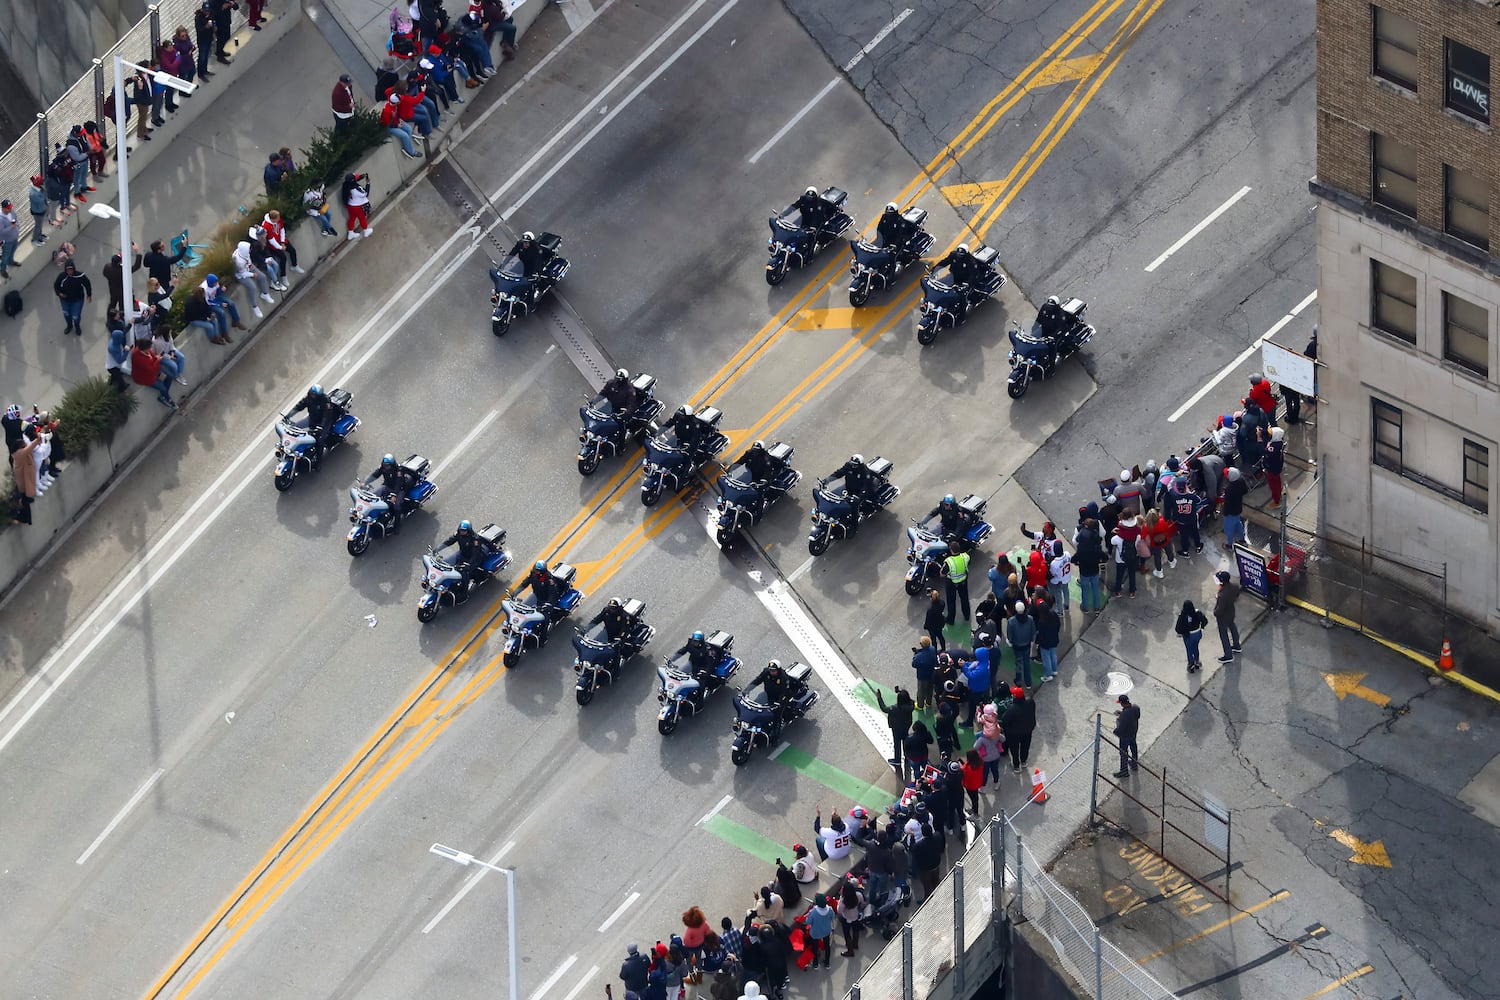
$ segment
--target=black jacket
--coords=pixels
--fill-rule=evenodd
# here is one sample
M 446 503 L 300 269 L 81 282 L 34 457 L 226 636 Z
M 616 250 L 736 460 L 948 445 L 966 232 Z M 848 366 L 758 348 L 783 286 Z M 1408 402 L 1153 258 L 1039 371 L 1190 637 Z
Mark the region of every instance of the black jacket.
M 185 258 L 189 248 L 185 246 L 176 256 L 170 256 L 153 250 L 146 253 L 142 259 L 150 277 L 156 278 L 163 288 L 169 287 L 173 284 L 172 277 L 172 266 Z
M 1027 735 L 1034 731 L 1036 723 L 1035 704 L 1029 699 L 1016 699 L 1005 711 L 1001 720 L 1001 726 L 1007 737 Z
M 946 607 L 940 600 L 929 604 L 924 620 L 924 630 L 941 630 L 946 624 Z
M 1131 704 L 1124 707 L 1119 714 L 1113 731 L 1115 735 L 1123 739 L 1134 739 L 1137 735 L 1140 716 L 1140 709 L 1138 705 Z
M 78 301 L 92 296 L 92 286 L 87 276 L 75 270 L 74 275 L 69 275 L 66 271 L 58 276 L 54 283 L 54 291 L 62 299 L 66 301 Z
M 649 967 L 649 960 L 643 955 L 638 953 L 627 956 L 620 968 L 619 977 L 627 990 L 632 992 L 639 993 L 645 989 L 647 982 L 647 975 Z
M 893 732 L 904 734 L 910 730 L 914 707 L 910 702 L 905 703 L 897 702 L 889 706 L 884 703 L 882 694 L 877 689 L 877 701 L 886 716 L 889 726 Z

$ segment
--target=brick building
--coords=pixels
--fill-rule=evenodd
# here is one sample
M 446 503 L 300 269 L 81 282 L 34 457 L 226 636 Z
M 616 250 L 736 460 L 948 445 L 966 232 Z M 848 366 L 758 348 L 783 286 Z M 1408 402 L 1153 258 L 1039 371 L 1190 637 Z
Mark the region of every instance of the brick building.
M 1317 177 L 1309 184 L 1318 201 L 1319 373 L 1319 446 L 1324 458 L 1326 527 L 1336 538 L 1369 544 L 1422 566 L 1447 565 L 1450 605 L 1500 631 L 1500 535 L 1489 497 L 1496 486 L 1492 460 L 1500 460 L 1500 257 L 1500 211 L 1500 135 L 1490 113 L 1491 63 L 1500 59 L 1500 7 L 1477 0 L 1317 0 Z

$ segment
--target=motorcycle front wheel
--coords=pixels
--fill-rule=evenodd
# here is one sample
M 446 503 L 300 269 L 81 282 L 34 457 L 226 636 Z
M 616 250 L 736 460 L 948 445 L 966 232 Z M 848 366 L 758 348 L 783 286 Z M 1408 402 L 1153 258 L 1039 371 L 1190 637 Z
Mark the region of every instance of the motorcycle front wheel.
M 588 705 L 592 700 L 594 696 L 594 689 L 592 685 L 586 685 L 575 690 L 576 702 L 580 707 Z
M 717 528 L 716 537 L 717 543 L 721 550 L 730 548 L 733 543 L 736 533 L 734 529 L 722 527 Z
M 863 276 L 850 285 L 849 300 L 852 307 L 859 308 L 866 304 L 871 294 L 871 279 L 867 276 Z
M 514 668 L 518 663 L 520 659 L 520 651 L 506 651 L 503 655 L 503 663 L 506 668 Z
M 290 469 L 287 472 L 274 474 L 274 485 L 276 490 L 283 493 L 289 491 L 295 480 L 295 475 Z
M 678 717 L 675 711 L 669 713 L 666 717 L 658 719 L 658 727 L 659 733 L 663 736 L 669 736 L 674 732 L 678 724 Z
M 749 751 L 738 748 L 733 748 L 731 754 L 731 760 L 735 767 L 742 767 L 749 761 L 750 757 Z
M 643 482 L 642 486 L 641 499 L 643 505 L 649 508 L 655 505 L 661 497 L 662 493 L 662 487 L 660 483 Z
M 358 557 L 362 555 L 367 551 L 370 541 L 370 537 L 367 531 L 362 531 L 352 537 L 348 538 L 346 546 L 348 553 L 354 557 Z
M 1010 398 L 1015 399 L 1020 399 L 1026 392 L 1029 385 L 1030 378 L 1024 374 L 1008 380 L 1007 388 L 1007 392 Z
M 910 596 L 916 596 L 922 593 L 925 583 L 924 579 L 920 576 L 906 578 L 905 584 L 905 592 Z
M 600 464 L 600 460 L 597 451 L 593 451 L 578 457 L 578 469 L 581 475 L 588 476 L 595 472 Z
M 917 339 L 919 343 L 924 346 L 928 346 L 935 342 L 937 331 L 937 323 L 934 321 L 930 323 L 925 322 L 919 322 L 917 329 Z
M 435 603 L 431 605 L 419 605 L 417 611 L 417 617 L 419 622 L 424 624 L 429 623 L 434 620 L 438 612 L 438 605 Z
M 785 279 L 788 269 L 788 262 L 785 256 L 773 259 L 766 267 L 766 280 L 769 286 L 777 286 Z
M 508 331 L 511 321 L 507 318 L 492 318 L 492 334 L 497 337 L 503 337 Z
M 810 536 L 808 546 L 810 554 L 815 557 L 820 556 L 826 552 L 830 543 L 831 537 L 829 532 L 825 531 Z

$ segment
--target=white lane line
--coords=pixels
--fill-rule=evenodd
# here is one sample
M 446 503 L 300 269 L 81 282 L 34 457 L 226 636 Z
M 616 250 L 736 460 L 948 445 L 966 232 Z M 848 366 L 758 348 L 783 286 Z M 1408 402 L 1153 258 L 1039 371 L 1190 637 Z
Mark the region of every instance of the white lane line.
M 1158 267 L 1216 220 L 1220 216 L 1252 190 L 1250 186 L 1244 186 L 1195 226 L 1157 258 L 1144 268 L 1146 272 L 1154 272 Z
M 458 443 L 452 451 L 434 466 L 428 479 L 434 479 L 449 465 L 466 451 L 486 428 L 501 415 L 499 410 L 492 410 Z
M 834 77 L 825 84 L 822 89 L 786 122 L 767 142 L 748 158 L 748 162 L 753 165 L 759 161 L 763 155 L 773 147 L 821 101 L 840 81 L 841 77 Z
M 735 6 L 738 0 L 728 0 L 665 60 L 601 118 L 599 122 L 578 140 L 523 194 L 501 214 L 501 220 L 507 220 L 559 172 L 592 140 L 715 25 L 726 14 Z M 701 6 L 707 0 L 698 0 L 673 26 L 672 31 L 691 13 Z M 665 32 L 637 61 L 637 62 L 668 37 Z M 501 191 L 513 184 L 519 173 L 506 182 Z M 498 190 L 490 201 L 498 201 L 502 194 Z M 558 133 L 547 145 L 561 138 L 562 133 Z
M 232 506 L 234 499 L 265 472 L 250 469 L 227 494 L 223 492 L 233 473 L 252 458 L 265 456 L 263 435 L 258 435 L 231 462 L 161 538 L 139 560 L 0 712 L 0 723 L 27 700 L 38 686 L 45 685 L 0 739 L 2 752 L 47 701 L 193 545 Z M 396 321 L 384 326 L 385 332 L 339 378 L 344 379 L 358 372 L 425 304 L 476 250 L 481 232 L 472 216 L 467 226 L 456 230 L 356 333 L 330 362 L 312 376 L 311 381 L 325 382 L 359 341 L 384 323 L 386 314 L 424 280 L 429 281 Z M 74 658 L 54 677 L 51 669 L 105 616 L 107 607 L 124 597 L 123 604 L 103 621 Z M 448 264 L 432 279 L 426 277 L 427 268 L 435 261 L 446 259 Z M 466 236 L 471 244 L 448 258 L 453 243 Z M 291 397 L 277 412 L 285 411 L 298 397 Z M 265 434 L 274 429 L 274 421 L 266 426 Z M 164 552 L 161 563 L 148 570 Z
M 570 31 L 575 32 L 582 30 L 592 20 L 597 16 L 588 0 L 569 0 L 559 4 Z
M 75 863 L 82 866 L 124 819 L 129 812 L 141 801 L 164 773 L 164 769 L 158 768 L 125 804 L 86 850 L 78 858 Z
M 787 585 L 781 581 L 775 581 L 769 587 L 757 590 L 756 595 L 788 637 L 793 641 L 813 669 L 883 758 L 890 742 L 888 726 L 883 716 L 855 696 L 856 688 L 865 682 L 855 676 L 815 624 L 789 592 Z
M 1175 422 L 1225 378 L 1236 370 L 1272 337 L 1317 299 L 1315 290 L 1307 296 L 1232 361 L 1177 409 L 1168 419 L 1169 424 Z
M 422 934 L 429 934 L 448 913 L 488 874 L 490 870 L 481 867 L 468 877 L 456 893 L 422 929 Z M 497 865 L 504 855 L 516 845 L 513 840 L 503 845 L 489 861 L 490 865 Z
M 641 895 L 639 892 L 632 892 L 608 918 L 604 922 L 598 929 L 598 933 L 603 933 L 619 919 L 629 907 L 639 899 Z
M 592 966 L 584 976 L 563 998 L 563 1000 L 574 1000 L 587 984 L 600 972 L 600 966 Z
M 889 22 L 874 36 L 872 40 L 843 67 L 845 73 L 850 72 L 887 37 L 914 12 L 912 8 L 906 8 Z
M 785 577 L 786 581 L 790 584 L 794 582 L 809 571 L 815 563 L 817 557 L 809 557 Z
M 713 808 L 698 821 L 696 825 L 700 826 L 705 824 L 726 807 L 733 799 L 732 795 L 726 794 Z
M 683 26 L 709 0 L 696 0 L 689 7 L 613 78 L 571 119 L 555 131 L 550 139 L 534 152 L 490 197 L 490 202 L 498 201 L 531 170 L 539 163 L 581 122 L 595 113 L 595 109 L 615 88 L 632 76 L 642 63 Z M 499 104 L 485 112 L 472 127 L 477 128 Z M 575 151 L 582 143 L 574 146 Z
M 577 961 L 578 956 L 574 954 L 568 957 L 538 988 L 531 996 L 529 1000 L 538 1000 L 552 988 Z
M 818 104 L 840 81 L 841 77 L 834 77 L 761 147 L 747 159 L 753 166 Z M 867 55 L 871 52 L 898 26 L 914 12 L 911 8 L 907 8 L 883 27 L 880 32 L 842 68 L 845 73 L 851 71 Z
M 440 162 L 457 146 L 462 137 L 476 130 L 494 114 L 509 102 L 510 98 L 546 68 L 552 60 L 560 55 L 580 33 L 574 32 L 568 35 L 542 57 L 533 67 L 502 93 L 499 99 L 465 127 L 465 123 L 459 122 L 454 125 L 448 141 L 433 162 Z M 595 18 L 604 14 L 618 0 L 608 0 L 595 12 Z
M 769 754 L 768 759 L 773 760 L 777 759 L 780 755 L 786 751 L 790 745 L 783 741 L 776 749 Z

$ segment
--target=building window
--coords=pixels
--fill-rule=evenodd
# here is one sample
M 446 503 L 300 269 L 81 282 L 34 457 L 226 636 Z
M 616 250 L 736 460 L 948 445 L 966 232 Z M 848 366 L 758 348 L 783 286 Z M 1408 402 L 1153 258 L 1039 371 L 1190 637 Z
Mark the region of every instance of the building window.
M 1412 92 L 1417 90 L 1418 65 L 1417 54 L 1418 31 L 1415 22 L 1372 5 L 1373 39 L 1373 74 Z
M 1416 332 L 1416 278 L 1378 261 L 1371 260 L 1372 303 L 1371 308 L 1371 327 L 1414 345 L 1417 339 Z
M 1445 165 L 1445 232 L 1483 250 L 1489 250 L 1488 225 L 1488 212 L 1489 192 L 1484 182 L 1473 174 Z
M 1373 436 L 1373 461 L 1376 465 L 1399 474 L 1403 472 L 1402 447 L 1403 414 L 1400 409 L 1372 398 Z
M 1488 376 L 1488 314 L 1487 309 L 1444 291 L 1443 296 L 1444 322 L 1444 355 L 1446 359 L 1484 377 Z
M 1416 218 L 1417 194 L 1417 170 L 1418 158 L 1416 149 L 1378 133 L 1372 133 L 1373 200 L 1412 218 Z
M 1463 502 L 1483 513 L 1488 513 L 1488 494 L 1489 472 L 1488 447 L 1466 439 L 1463 443 Z
M 1489 122 L 1489 94 L 1490 84 L 1489 55 L 1447 38 L 1446 44 L 1446 107 L 1485 124 Z

